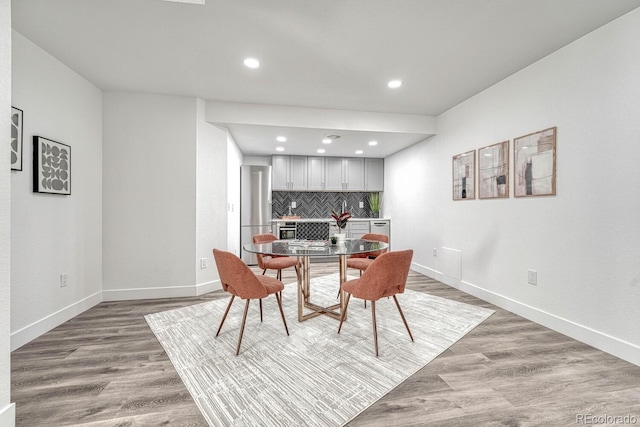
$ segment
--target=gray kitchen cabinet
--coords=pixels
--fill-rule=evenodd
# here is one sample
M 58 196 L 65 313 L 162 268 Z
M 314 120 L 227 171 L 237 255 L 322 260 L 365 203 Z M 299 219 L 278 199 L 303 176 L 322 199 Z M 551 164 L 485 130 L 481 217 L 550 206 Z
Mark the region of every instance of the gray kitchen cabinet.
M 307 169 L 308 175 L 307 186 L 307 190 L 312 191 L 320 191 L 325 190 L 325 157 L 307 157 Z
M 384 190 L 384 160 L 376 158 L 366 158 L 365 161 L 365 186 L 364 190 L 371 192 L 380 192 Z
M 370 232 L 370 221 L 348 221 L 346 229 L 347 237 L 352 238 L 360 238 L 364 235 Z
M 326 157 L 325 160 L 325 190 L 332 191 L 344 191 L 343 163 L 343 159 L 335 157 Z
M 284 191 L 307 191 L 307 158 L 304 156 L 272 156 L 272 189 Z
M 364 159 L 360 158 L 337 158 L 327 157 L 325 160 L 325 190 L 332 191 L 363 191 L 365 187 L 364 180 Z
M 289 173 L 290 163 L 289 156 L 272 156 L 272 190 L 289 190 Z
M 344 158 L 345 184 L 345 190 L 352 191 L 365 191 L 365 163 L 363 158 Z

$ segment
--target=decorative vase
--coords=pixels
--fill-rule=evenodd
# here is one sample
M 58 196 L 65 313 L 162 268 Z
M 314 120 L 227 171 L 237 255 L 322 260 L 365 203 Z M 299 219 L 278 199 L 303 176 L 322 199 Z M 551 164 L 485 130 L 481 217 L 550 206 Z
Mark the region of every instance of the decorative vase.
M 335 235 L 337 238 L 337 244 L 344 244 L 345 240 L 345 233 L 343 232 L 341 232 Z

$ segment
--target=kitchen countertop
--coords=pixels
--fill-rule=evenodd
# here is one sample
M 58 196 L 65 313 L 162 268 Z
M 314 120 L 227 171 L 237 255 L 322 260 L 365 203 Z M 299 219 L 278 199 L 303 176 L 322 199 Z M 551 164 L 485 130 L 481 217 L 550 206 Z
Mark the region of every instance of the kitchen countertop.
M 283 222 L 335 222 L 334 218 L 311 218 L 289 219 L 281 219 L 275 218 L 271 220 L 272 223 Z M 386 220 L 390 220 L 390 218 L 351 218 L 347 221 L 369 221 Z

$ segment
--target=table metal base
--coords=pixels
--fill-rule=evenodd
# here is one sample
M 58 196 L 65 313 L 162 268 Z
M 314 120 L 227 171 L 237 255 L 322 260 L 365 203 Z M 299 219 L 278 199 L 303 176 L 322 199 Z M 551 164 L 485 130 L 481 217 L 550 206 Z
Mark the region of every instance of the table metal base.
M 341 290 L 339 298 L 340 303 L 326 307 L 315 304 L 310 301 L 311 290 L 310 279 L 310 256 L 306 255 L 298 255 L 297 281 L 298 287 L 298 320 L 301 322 L 320 315 L 326 315 L 335 319 L 339 320 L 346 303 L 346 293 Z M 339 255 L 340 282 L 340 286 L 346 281 L 347 273 L 347 255 Z M 311 310 L 311 313 L 304 314 L 304 308 Z

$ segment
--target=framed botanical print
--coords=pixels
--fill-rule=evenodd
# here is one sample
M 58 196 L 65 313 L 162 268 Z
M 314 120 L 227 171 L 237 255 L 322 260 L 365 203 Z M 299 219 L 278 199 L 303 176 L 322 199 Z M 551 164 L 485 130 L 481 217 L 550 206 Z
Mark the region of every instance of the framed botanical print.
M 23 111 L 17 108 L 12 106 L 11 119 L 11 169 L 21 171 L 22 169 L 23 136 Z
M 525 197 L 555 195 L 556 191 L 556 126 L 514 139 L 514 193 L 516 197 Z
M 476 150 L 471 151 L 453 156 L 453 200 L 462 200 L 475 199 L 475 160 Z
M 71 150 L 70 146 L 39 136 L 34 136 L 33 139 L 34 148 L 33 153 L 33 171 L 34 179 L 33 192 L 67 195 L 71 195 Z
M 478 149 L 478 196 L 480 199 L 501 198 L 509 198 L 509 140 Z

